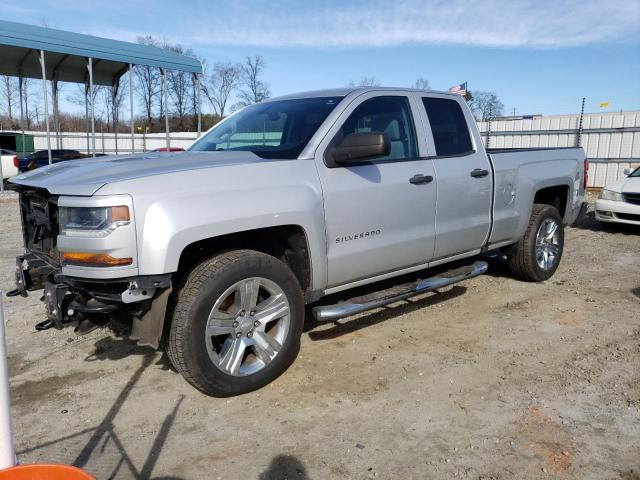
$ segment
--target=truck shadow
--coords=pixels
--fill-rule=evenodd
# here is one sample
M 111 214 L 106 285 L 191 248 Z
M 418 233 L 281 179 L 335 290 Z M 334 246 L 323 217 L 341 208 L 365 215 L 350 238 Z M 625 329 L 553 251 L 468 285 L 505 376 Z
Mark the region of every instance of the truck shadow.
M 589 211 L 580 221 L 572 226 L 574 228 L 598 232 L 620 233 L 626 235 L 640 235 L 640 227 L 635 225 L 628 224 L 600 222 L 595 218 L 595 214 L 593 211 Z
M 86 470 L 97 478 L 111 479 L 120 478 L 143 480 L 151 479 L 153 471 L 165 445 L 176 417 L 184 396 L 180 395 L 172 410 L 167 415 L 160 426 L 151 446 L 150 450 L 141 468 L 137 468 L 115 431 L 114 421 L 132 391 L 144 372 L 153 362 L 154 355 L 147 355 L 142 356 L 142 364 L 133 374 L 121 391 L 99 425 L 50 441 L 41 444 L 18 452 L 18 456 L 30 454 L 37 457 L 44 457 L 50 460 L 53 452 L 56 456 L 55 460 L 68 463 Z M 76 452 L 75 457 L 59 458 L 61 452 L 72 455 Z M 177 477 L 161 477 L 167 480 L 182 480 Z
M 157 353 L 161 352 L 161 356 L 154 364 L 164 370 L 174 370 L 166 353 L 163 349 L 159 351 L 149 346 L 140 346 L 133 340 L 129 339 L 127 335 L 117 336 L 118 337 L 111 336 L 103 338 L 95 342 L 95 352 L 86 357 L 85 361 L 89 362 L 109 360 L 117 361 L 127 357 L 139 355 L 145 357 L 154 357 Z
M 372 313 L 364 313 L 350 320 L 348 318 L 333 322 L 319 322 L 313 319 L 309 311 L 305 325 L 305 330 L 311 340 L 316 341 L 333 339 L 352 332 L 375 325 L 402 315 L 428 307 L 433 306 L 441 302 L 447 301 L 462 295 L 467 291 L 467 287 L 460 285 L 455 285 L 442 292 L 437 291 L 427 294 L 423 298 L 417 297 L 401 301 L 371 312 Z M 334 323 L 332 327 L 314 331 L 319 327 L 325 326 L 330 323 Z

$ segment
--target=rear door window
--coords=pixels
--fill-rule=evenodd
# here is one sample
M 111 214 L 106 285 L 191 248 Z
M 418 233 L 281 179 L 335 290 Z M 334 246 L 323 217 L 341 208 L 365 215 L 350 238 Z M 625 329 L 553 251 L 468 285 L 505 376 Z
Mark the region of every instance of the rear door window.
M 473 152 L 473 148 L 467 123 L 460 105 L 454 100 L 441 98 L 427 97 L 423 97 L 422 101 L 426 111 L 432 132 L 437 156 L 445 156 L 460 155 Z

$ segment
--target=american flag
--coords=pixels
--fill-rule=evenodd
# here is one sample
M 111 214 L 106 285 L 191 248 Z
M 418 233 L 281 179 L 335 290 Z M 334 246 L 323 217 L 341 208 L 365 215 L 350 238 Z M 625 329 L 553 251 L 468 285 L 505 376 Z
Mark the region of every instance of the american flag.
M 454 87 L 449 88 L 449 92 L 457 94 L 464 96 L 467 94 L 467 82 L 458 85 L 452 86 Z

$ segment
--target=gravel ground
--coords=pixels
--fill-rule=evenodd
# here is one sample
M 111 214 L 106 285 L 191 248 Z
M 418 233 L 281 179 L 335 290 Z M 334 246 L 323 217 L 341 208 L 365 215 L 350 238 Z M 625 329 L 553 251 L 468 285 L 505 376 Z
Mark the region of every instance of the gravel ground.
M 211 399 L 197 392 L 170 368 L 165 356 L 102 330 L 77 338 L 70 329 L 35 333 L 32 326 L 45 317 L 37 294 L 5 301 L 15 440 L 20 462 L 53 461 L 79 464 L 100 479 L 298 479 L 367 478 L 575 479 L 640 480 L 640 229 L 603 229 L 590 217 L 578 228 L 567 229 L 565 257 L 554 278 L 538 285 L 511 280 L 498 265 L 491 268 L 490 275 L 329 326 L 314 328 L 304 334 L 301 354 L 291 369 L 273 384 L 257 392 L 230 399 Z M 22 251 L 15 197 L 0 198 L 0 289 L 12 289 L 14 257 Z

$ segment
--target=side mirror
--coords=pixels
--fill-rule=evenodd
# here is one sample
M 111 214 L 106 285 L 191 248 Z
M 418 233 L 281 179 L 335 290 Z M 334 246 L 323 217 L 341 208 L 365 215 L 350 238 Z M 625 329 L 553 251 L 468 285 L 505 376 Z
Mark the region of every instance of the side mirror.
M 623 173 L 625 176 L 629 176 L 632 172 L 632 170 L 630 169 L 624 169 Z
M 346 136 L 339 145 L 333 148 L 332 154 L 334 162 L 341 164 L 348 164 L 357 163 L 367 159 L 380 156 L 386 156 L 390 154 L 390 142 L 388 136 L 383 133 L 351 133 Z

